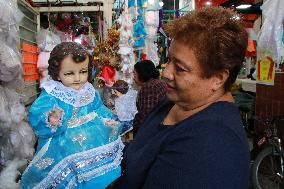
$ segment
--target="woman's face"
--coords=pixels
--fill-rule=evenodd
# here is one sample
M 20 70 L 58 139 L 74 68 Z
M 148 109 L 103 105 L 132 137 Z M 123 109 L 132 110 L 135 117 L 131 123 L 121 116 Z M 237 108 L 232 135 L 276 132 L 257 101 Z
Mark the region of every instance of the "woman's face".
M 89 58 L 87 57 L 84 61 L 79 63 L 75 63 L 70 56 L 66 56 L 68 57 L 64 58 L 62 62 L 61 62 L 59 74 L 58 78 L 65 86 L 70 87 L 76 90 L 80 89 L 88 80 L 88 70 Z
M 167 85 L 167 97 L 171 100 L 175 102 L 175 104 L 183 106 L 191 109 L 199 107 L 205 105 L 210 101 L 210 97 L 215 89 L 216 85 L 216 79 L 212 78 L 208 78 L 202 77 L 203 70 L 199 64 L 193 51 L 183 44 L 178 41 L 174 40 L 172 41 L 169 51 L 169 59 L 166 67 L 163 72 L 163 77 L 165 78 Z
M 139 78 L 138 74 L 134 69 L 133 74 L 133 79 L 135 83 L 137 86 L 141 86 L 143 82 L 141 82 Z

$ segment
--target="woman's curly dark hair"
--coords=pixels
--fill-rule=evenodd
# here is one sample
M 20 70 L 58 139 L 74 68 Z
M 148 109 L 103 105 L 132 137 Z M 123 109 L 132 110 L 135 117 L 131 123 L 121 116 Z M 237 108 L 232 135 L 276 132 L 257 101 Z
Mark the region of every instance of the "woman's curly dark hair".
M 80 63 L 86 60 L 87 56 L 89 58 L 88 71 L 88 81 L 91 82 L 92 78 L 92 68 L 93 64 L 92 61 L 92 57 L 82 45 L 78 43 L 74 42 L 62 42 L 54 47 L 54 48 L 51 52 L 48 62 L 49 63 L 48 72 L 52 79 L 56 81 L 60 81 L 58 79 L 60 68 L 61 63 L 67 56 L 71 56 L 73 61 L 76 63 Z
M 158 79 L 160 75 L 159 71 L 156 68 L 154 64 L 151 60 L 143 60 L 138 62 L 134 65 L 134 69 L 136 72 L 140 81 L 145 82 L 146 82 L 151 79 Z
M 203 75 L 205 78 L 209 78 L 218 73 L 225 70 L 229 70 L 229 76 L 224 86 L 225 91 L 228 91 L 235 80 L 243 64 L 247 46 L 248 35 L 241 21 L 240 16 L 230 9 L 226 9 L 219 7 L 208 7 L 195 11 L 191 11 L 186 15 L 168 24 L 165 29 L 166 31 L 172 39 L 184 44 L 190 49 L 192 49 L 203 70 Z

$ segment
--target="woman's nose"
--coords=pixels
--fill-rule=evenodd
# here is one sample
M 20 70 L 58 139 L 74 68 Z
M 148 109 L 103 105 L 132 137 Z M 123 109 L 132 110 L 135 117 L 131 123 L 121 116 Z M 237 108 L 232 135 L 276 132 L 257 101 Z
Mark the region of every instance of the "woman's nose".
M 165 68 L 162 73 L 162 77 L 169 80 L 173 80 L 174 77 L 172 73 L 172 71 L 171 66 L 168 62 Z

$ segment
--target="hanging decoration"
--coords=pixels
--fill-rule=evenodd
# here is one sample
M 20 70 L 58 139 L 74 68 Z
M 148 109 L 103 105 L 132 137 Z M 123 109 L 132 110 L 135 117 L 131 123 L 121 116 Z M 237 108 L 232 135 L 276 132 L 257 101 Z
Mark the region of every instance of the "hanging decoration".
M 268 57 L 262 58 L 262 59 L 258 61 L 257 66 L 257 80 L 258 82 L 267 83 L 272 83 L 274 82 L 275 72 L 275 64 L 271 57 L 267 56 Z
M 148 35 L 147 35 L 145 43 L 145 47 L 144 51 L 147 55 L 148 59 L 152 61 L 155 65 L 156 66 L 160 65 L 159 64 L 158 50 L 157 43 L 154 42 L 157 41 L 157 34 L 158 28 L 160 24 L 159 19 L 159 11 L 160 7 L 159 6 L 159 2 L 155 1 L 152 5 L 147 7 L 145 11 L 145 28 Z
M 93 14 L 86 12 L 87 13 L 80 12 L 82 13 L 76 12 L 71 12 L 73 13 L 67 12 L 63 12 L 65 13 L 47 13 L 48 15 L 49 23 L 51 29 L 53 26 L 59 31 L 73 35 L 73 38 L 82 35 L 89 35 L 90 33 L 97 32 L 97 24 L 98 26 L 97 18 L 98 14 Z
M 118 70 L 120 69 L 120 59 L 118 54 L 119 44 L 119 35 L 120 35 L 119 31 L 114 28 L 110 28 L 112 29 L 108 29 L 108 38 L 105 40 L 98 43 L 96 48 L 94 50 L 94 62 L 96 69 L 97 79 L 96 77 L 97 86 L 99 87 L 103 87 L 104 85 L 109 86 L 111 86 L 114 82 L 115 73 L 115 69 Z
M 262 6 L 262 12 L 265 17 L 264 22 L 261 28 L 260 34 L 258 38 L 257 49 L 257 57 L 258 63 L 256 68 L 258 76 L 257 74 L 257 82 L 265 84 L 274 85 L 274 77 L 275 67 L 278 68 L 281 62 L 281 59 L 284 55 L 282 51 L 283 47 L 282 38 L 283 29 L 284 9 L 284 0 L 270 0 L 264 2 Z
M 120 72 L 121 70 L 120 78 L 117 78 L 123 80 L 129 83 L 132 83 L 132 74 L 135 62 L 135 59 L 133 51 L 134 40 L 133 39 L 133 24 L 130 16 L 127 11 L 124 11 L 117 20 L 117 22 L 120 26 L 120 30 L 119 28 L 120 34 L 119 47 L 118 54 L 120 54 L 121 61 L 120 64 Z
M 144 48 L 145 44 L 145 39 L 147 34 L 145 30 L 144 23 L 144 9 L 145 1 L 143 0 L 130 0 L 128 1 L 129 13 L 133 21 L 133 32 L 134 42 L 135 40 L 133 47 L 136 50 L 140 50 Z

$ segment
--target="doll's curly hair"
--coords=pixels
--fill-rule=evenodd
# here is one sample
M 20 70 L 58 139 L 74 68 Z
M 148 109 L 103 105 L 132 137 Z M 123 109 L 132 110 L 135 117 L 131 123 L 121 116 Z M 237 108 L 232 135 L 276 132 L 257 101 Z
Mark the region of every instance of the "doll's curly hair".
M 92 65 L 93 67 L 92 57 L 82 45 L 78 43 L 74 42 L 62 42 L 54 47 L 54 48 L 51 52 L 48 62 L 49 63 L 48 72 L 52 79 L 56 81 L 60 81 L 58 79 L 60 68 L 61 63 L 67 56 L 71 56 L 73 61 L 76 63 L 80 63 L 86 60 L 87 56 L 89 58 L 88 71 L 88 81 L 91 82 L 92 78 Z
M 195 55 L 203 70 L 203 77 L 209 78 L 218 73 L 225 70 L 229 70 L 229 76 L 224 85 L 225 91 L 228 91 L 235 80 L 242 66 L 247 47 L 248 36 L 246 31 L 241 22 L 240 16 L 232 10 L 226 9 L 219 7 L 207 7 L 202 9 L 190 12 L 186 15 L 166 25 L 165 30 L 169 35 L 171 39 L 175 40 L 185 45 L 194 52 Z
M 114 89 L 123 94 L 126 94 L 128 92 L 129 86 L 127 82 L 123 80 L 117 80 L 113 85 L 111 88 Z

